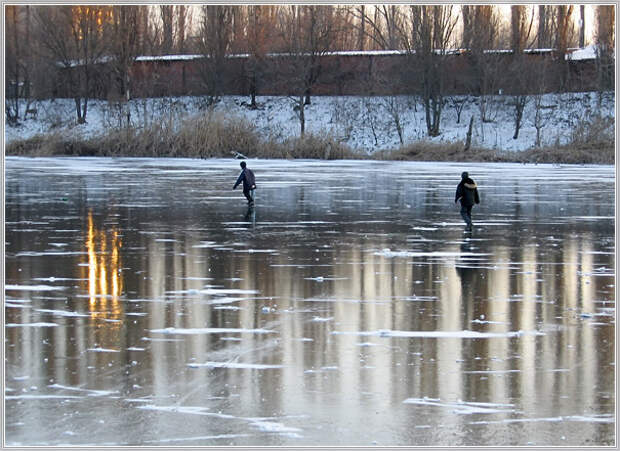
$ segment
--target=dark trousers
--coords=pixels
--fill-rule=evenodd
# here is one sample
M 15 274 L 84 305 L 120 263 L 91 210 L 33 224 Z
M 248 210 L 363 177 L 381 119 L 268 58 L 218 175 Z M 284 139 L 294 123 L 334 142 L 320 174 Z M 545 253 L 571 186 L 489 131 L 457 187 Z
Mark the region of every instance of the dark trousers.
M 467 206 L 462 204 L 461 207 L 461 215 L 464 220 L 469 227 L 473 226 L 472 225 L 471 212 L 473 206 Z
M 243 193 L 246 198 L 248 201 L 248 203 L 252 203 L 254 200 L 254 191 L 253 189 L 251 190 L 244 190 Z

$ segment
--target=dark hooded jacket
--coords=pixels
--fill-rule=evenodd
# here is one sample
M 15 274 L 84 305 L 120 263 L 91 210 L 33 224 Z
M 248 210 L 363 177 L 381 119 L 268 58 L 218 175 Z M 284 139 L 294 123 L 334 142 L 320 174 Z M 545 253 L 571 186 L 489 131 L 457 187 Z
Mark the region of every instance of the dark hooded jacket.
M 461 180 L 457 187 L 455 199 L 455 202 L 460 199 L 462 206 L 472 206 L 475 204 L 479 204 L 480 200 L 476 183 L 470 178 L 468 177 Z
M 255 182 L 255 178 L 254 173 L 247 167 L 242 170 L 233 188 L 234 189 L 243 181 L 243 191 L 249 191 L 256 188 Z

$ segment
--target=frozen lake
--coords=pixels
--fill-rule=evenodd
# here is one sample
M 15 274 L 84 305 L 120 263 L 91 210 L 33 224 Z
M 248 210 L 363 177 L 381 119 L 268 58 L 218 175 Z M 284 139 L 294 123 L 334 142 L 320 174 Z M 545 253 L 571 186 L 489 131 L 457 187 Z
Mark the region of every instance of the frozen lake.
M 455 164 L 387 162 L 248 161 L 258 184 L 256 208 L 248 212 L 241 190 L 230 190 L 240 170 L 236 160 L 61 158 L 5 158 L 5 398 L 6 444 L 12 446 L 68 445 L 113 446 L 329 446 L 463 446 L 590 446 L 615 444 L 615 341 L 614 168 L 501 164 Z M 474 231 L 466 233 L 453 197 L 463 169 L 479 184 L 482 204 L 473 209 Z

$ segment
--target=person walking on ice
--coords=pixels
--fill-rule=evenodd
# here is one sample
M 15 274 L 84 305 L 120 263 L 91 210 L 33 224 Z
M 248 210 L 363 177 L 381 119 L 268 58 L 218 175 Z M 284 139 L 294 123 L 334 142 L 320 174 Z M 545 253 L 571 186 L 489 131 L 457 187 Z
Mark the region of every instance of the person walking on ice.
M 461 204 L 461 215 L 466 223 L 466 230 L 472 230 L 473 225 L 471 217 L 471 211 L 474 204 L 479 204 L 480 200 L 476 183 L 469 176 L 468 172 L 463 172 L 461 175 L 461 181 L 458 185 L 456 190 L 455 203 L 460 200 Z
M 255 177 L 253 171 L 246 167 L 246 164 L 243 160 L 240 164 L 242 170 L 233 188 L 233 191 L 241 183 L 243 183 L 243 193 L 248 201 L 248 205 L 252 206 L 254 203 L 254 196 L 256 187 L 255 182 Z

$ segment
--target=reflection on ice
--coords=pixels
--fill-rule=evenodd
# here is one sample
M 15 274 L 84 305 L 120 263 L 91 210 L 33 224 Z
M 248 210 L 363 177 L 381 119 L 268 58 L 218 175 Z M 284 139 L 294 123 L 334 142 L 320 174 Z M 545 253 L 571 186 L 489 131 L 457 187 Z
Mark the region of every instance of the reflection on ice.
M 430 406 L 450 408 L 454 413 L 463 415 L 480 414 L 511 413 L 518 413 L 513 404 L 486 403 L 476 402 L 466 402 L 462 401 L 454 402 L 443 402 L 439 399 L 421 398 L 409 398 L 403 401 L 403 403 L 408 404 L 425 405 Z
M 9 284 L 5 286 L 5 291 L 55 291 L 64 290 L 68 288 L 64 286 L 35 285 L 21 285 Z
M 5 324 L 5 327 L 9 328 L 22 327 L 56 327 L 59 325 L 55 323 L 37 322 L 35 323 L 9 323 Z
M 526 336 L 531 335 L 538 336 L 547 335 L 543 332 L 537 331 L 523 331 L 493 332 L 480 332 L 468 330 L 456 331 L 409 331 L 387 330 L 379 330 L 375 331 L 332 331 L 331 334 L 336 335 L 347 335 L 370 336 L 401 338 L 455 338 L 470 339 L 493 338 L 506 338 Z
M 151 333 L 168 334 L 184 335 L 207 334 L 235 333 L 264 334 L 273 333 L 276 331 L 264 329 L 257 329 L 213 328 L 196 328 L 192 329 L 174 328 L 167 328 L 165 329 L 154 329 L 150 330 Z
M 232 362 L 206 362 L 204 363 L 193 363 L 187 364 L 188 367 L 193 368 L 220 368 L 243 369 L 278 369 L 283 368 L 283 365 L 256 364 Z

